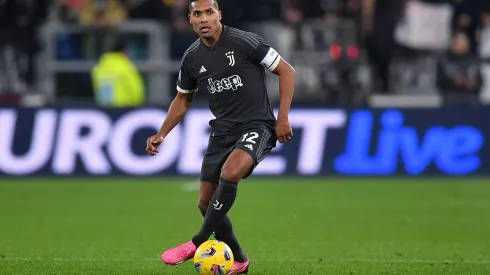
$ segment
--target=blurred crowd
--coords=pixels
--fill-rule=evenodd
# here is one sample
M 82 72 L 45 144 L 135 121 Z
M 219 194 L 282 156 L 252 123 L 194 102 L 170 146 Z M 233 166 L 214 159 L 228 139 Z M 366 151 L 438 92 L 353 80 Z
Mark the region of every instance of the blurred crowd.
M 370 71 L 368 83 L 372 83 L 369 93 L 397 94 L 397 87 L 393 82 L 393 59 L 400 56 L 406 60 L 413 60 L 413 56 L 426 53 L 437 54 L 437 64 L 434 68 L 436 86 L 440 93 L 458 98 L 462 95 L 473 95 L 473 102 L 485 83 L 480 68 L 482 63 L 488 62 L 490 42 L 490 1 L 485 0 L 260 0 L 220 0 L 220 6 L 224 14 L 223 23 L 239 28 L 246 28 L 251 24 L 278 22 L 290 36 L 282 34 L 277 42 L 286 56 L 294 61 L 296 53 L 319 53 L 311 61 L 319 60 L 322 52 L 327 54 L 333 65 L 318 70 L 313 66 L 305 67 L 306 76 L 298 80 L 299 90 L 329 90 L 321 100 L 330 103 L 338 103 L 341 98 L 351 102 L 363 85 L 359 71 L 364 62 Z M 0 4 L 0 103 L 15 101 L 22 94 L 36 92 L 38 80 L 35 73 L 36 58 L 43 49 L 43 42 L 39 35 L 40 30 L 46 22 L 55 21 L 68 25 L 76 25 L 92 30 L 112 28 L 131 20 L 151 20 L 171 27 L 170 54 L 172 59 L 179 59 L 187 48 L 196 38 L 187 19 L 189 0 L 2 0 Z M 61 59 L 76 59 L 99 58 L 104 52 L 85 49 L 82 54 L 75 54 L 73 38 L 59 55 Z M 352 28 L 339 28 L 334 34 L 345 38 L 327 45 L 314 42 L 312 47 L 308 41 L 315 41 L 317 33 L 325 40 L 330 34 L 327 30 L 338 22 L 349 22 Z M 299 66 L 308 57 L 298 54 L 296 58 Z M 318 73 L 317 79 L 313 81 L 308 69 Z M 344 54 L 349 61 L 356 58 L 356 62 L 345 62 Z M 313 93 L 313 101 L 319 97 L 318 93 Z M 115 43 L 116 38 L 106 43 Z M 320 84 L 311 86 L 314 81 Z M 288 36 L 290 43 L 285 42 Z

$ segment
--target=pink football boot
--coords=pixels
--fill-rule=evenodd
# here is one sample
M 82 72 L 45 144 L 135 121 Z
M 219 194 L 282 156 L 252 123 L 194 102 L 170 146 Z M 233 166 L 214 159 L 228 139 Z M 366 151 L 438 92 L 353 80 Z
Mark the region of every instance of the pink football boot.
M 188 242 L 180 245 L 169 249 L 162 254 L 162 260 L 167 264 L 172 265 L 176 265 L 186 261 L 193 258 L 197 248 L 196 247 L 191 240 Z
M 244 263 L 240 263 L 235 261 L 230 271 L 229 275 L 238 274 L 248 274 L 249 263 L 249 259 L 246 259 L 248 260 Z

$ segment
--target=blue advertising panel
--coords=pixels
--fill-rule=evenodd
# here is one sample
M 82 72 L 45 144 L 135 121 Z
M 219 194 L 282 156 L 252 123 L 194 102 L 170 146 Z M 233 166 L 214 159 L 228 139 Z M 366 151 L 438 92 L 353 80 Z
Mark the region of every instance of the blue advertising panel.
M 490 108 L 396 109 L 365 109 L 361 110 L 293 108 L 290 114 L 290 121 L 294 131 L 294 138 L 289 143 L 281 144 L 256 168 L 254 175 L 287 175 L 320 176 L 327 175 L 398 176 L 437 175 L 441 176 L 480 175 L 490 175 L 490 123 L 486 122 L 490 115 Z M 71 108 L 55 108 L 27 109 L 1 108 L 0 113 L 0 175 L 18 176 L 39 175 L 198 175 L 210 132 L 208 121 L 214 117 L 207 109 L 193 108 L 165 140 L 160 149 L 160 154 L 152 158 L 145 154 L 146 138 L 158 130 L 167 112 L 159 108 L 123 109 Z

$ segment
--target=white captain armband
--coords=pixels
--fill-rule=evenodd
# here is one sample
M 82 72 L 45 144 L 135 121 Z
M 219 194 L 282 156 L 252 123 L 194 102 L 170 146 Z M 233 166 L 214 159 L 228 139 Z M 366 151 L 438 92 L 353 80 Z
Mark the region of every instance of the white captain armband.
M 190 93 L 194 93 L 198 90 L 196 89 L 186 90 L 181 88 L 177 85 L 176 89 L 180 92 L 186 94 Z
M 273 72 L 275 69 L 278 65 L 280 61 L 281 57 L 278 52 L 271 47 L 270 46 L 269 50 L 264 58 L 260 63 L 266 70 Z

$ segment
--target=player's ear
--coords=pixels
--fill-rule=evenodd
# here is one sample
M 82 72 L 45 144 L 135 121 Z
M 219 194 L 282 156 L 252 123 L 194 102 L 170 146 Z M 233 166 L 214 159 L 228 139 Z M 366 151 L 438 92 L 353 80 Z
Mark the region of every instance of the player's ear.
M 191 16 L 192 15 L 188 14 L 189 23 L 192 24 L 191 17 Z
M 222 12 L 223 11 L 219 10 L 219 20 L 222 20 Z

